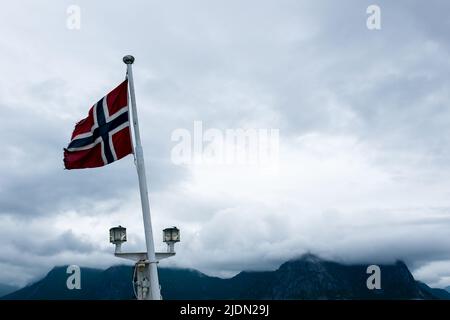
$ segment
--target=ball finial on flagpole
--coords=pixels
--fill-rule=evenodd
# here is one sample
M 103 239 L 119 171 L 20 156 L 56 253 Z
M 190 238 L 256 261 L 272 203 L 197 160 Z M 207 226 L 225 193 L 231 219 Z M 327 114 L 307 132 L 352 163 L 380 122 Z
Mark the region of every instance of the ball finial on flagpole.
M 123 62 L 126 64 L 133 64 L 133 63 L 135 59 L 132 55 L 127 55 L 123 57 Z

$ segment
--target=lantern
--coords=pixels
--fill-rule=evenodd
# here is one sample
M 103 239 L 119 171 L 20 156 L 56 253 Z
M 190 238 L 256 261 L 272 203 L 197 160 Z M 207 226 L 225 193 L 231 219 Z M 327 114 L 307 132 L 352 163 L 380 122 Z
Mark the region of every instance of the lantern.
M 174 242 L 179 242 L 180 240 L 180 233 L 178 228 L 177 227 L 173 227 L 171 228 L 167 228 L 163 230 L 163 241 L 167 243 Z
M 177 227 L 173 227 L 171 228 L 167 228 L 163 230 L 163 241 L 167 243 L 168 247 L 168 252 L 173 253 L 174 251 L 174 245 L 175 243 L 180 241 L 180 232 L 178 228 Z
M 126 228 L 123 227 L 119 225 L 118 227 L 114 227 L 110 229 L 110 242 L 114 244 L 120 244 L 127 241 L 126 236 Z

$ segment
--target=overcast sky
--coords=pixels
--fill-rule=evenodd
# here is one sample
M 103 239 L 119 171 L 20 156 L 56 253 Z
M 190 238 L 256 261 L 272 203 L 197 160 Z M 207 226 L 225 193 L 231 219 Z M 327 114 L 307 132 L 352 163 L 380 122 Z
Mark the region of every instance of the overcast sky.
M 120 224 L 127 227 L 129 240 L 124 250 L 144 250 L 144 240 L 136 171 L 131 156 L 100 169 L 63 171 L 62 150 L 68 143 L 75 123 L 86 115 L 90 107 L 125 78 L 124 54 L 135 55 L 134 74 L 157 250 L 164 250 L 161 229 L 174 225 L 180 227 L 182 242 L 176 245 L 177 257 L 161 262 L 161 266 L 193 267 L 209 274 L 228 276 L 245 269 L 270 270 L 287 260 L 308 252 L 343 262 L 381 263 L 402 259 L 407 263 L 416 278 L 438 287 L 450 286 L 450 59 L 449 55 L 450 5 L 447 1 L 363 1 L 359 0 L 205 1 L 77 1 L 26 1 L 5 2 L 0 13 L 0 54 L 2 69 L 0 88 L 0 283 L 24 284 L 45 274 L 53 265 L 74 264 L 104 268 L 119 263 L 108 240 L 108 228 Z M 179 128 L 193 132 L 194 121 L 202 121 L 204 129 L 279 129 L 278 170 L 252 165 L 175 165 L 171 159 L 172 133 Z M 381 30 L 368 30 L 366 8 L 373 3 L 381 7 Z M 67 8 L 74 3 L 81 9 L 80 30 L 67 29 Z

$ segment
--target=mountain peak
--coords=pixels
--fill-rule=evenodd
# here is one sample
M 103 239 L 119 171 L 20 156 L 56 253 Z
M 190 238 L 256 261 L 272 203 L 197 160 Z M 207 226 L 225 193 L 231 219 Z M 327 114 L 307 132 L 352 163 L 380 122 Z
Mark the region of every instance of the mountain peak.
M 310 253 L 306 253 L 294 260 L 298 260 L 313 263 L 319 263 L 325 261 L 325 260 L 321 258 L 314 254 Z
M 311 253 L 307 253 L 295 258 L 289 260 L 281 265 L 278 269 L 279 270 L 286 270 L 294 268 L 294 269 L 298 268 L 300 269 L 307 268 L 305 269 L 319 268 L 324 263 L 327 261 Z

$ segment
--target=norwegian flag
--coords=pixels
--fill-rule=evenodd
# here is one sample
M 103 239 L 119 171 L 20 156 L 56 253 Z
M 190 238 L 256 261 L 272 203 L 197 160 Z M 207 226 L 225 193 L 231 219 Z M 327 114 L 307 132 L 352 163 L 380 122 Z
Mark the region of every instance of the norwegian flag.
M 133 152 L 130 129 L 128 101 L 128 80 L 126 80 L 100 100 L 89 110 L 88 117 L 77 123 L 73 132 L 71 140 L 67 148 L 64 149 L 64 164 L 66 169 L 76 169 L 100 167 L 111 163 L 124 157 Z

